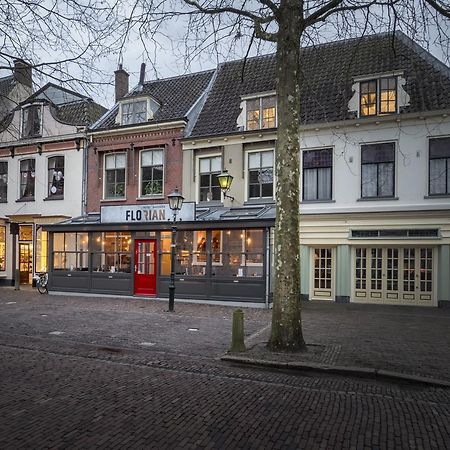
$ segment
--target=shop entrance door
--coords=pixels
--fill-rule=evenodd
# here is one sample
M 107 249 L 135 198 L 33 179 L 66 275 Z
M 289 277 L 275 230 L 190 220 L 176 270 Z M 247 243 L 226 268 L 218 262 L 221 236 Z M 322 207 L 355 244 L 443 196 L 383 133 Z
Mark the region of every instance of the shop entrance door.
M 156 296 L 156 240 L 135 240 L 135 256 L 134 277 L 135 295 Z
M 20 284 L 31 284 L 32 270 L 32 255 L 31 244 L 27 243 L 19 243 L 19 260 L 20 280 Z

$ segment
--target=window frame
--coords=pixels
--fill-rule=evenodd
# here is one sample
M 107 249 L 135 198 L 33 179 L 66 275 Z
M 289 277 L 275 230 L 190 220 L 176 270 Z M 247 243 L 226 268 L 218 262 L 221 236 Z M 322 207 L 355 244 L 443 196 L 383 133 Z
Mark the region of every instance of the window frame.
M 271 200 L 275 200 L 275 169 L 274 165 L 275 161 L 275 148 L 267 148 L 265 149 L 254 149 L 245 151 L 245 197 L 247 202 L 259 202 Z M 250 166 L 249 162 L 250 154 L 259 153 L 263 153 L 265 152 L 272 152 L 272 196 L 262 197 L 264 196 L 254 197 L 250 197 Z M 260 193 L 262 193 L 262 185 L 260 182 Z M 264 168 L 260 166 L 259 170 Z M 260 159 L 261 162 L 261 156 Z
M 396 183 L 397 183 L 396 171 L 397 169 L 397 145 L 396 141 L 382 141 L 384 142 L 364 143 L 360 143 L 360 200 L 373 200 L 394 199 L 397 191 Z M 386 144 L 392 144 L 393 148 L 393 161 L 387 161 L 371 163 L 363 163 L 363 148 L 369 146 L 384 145 Z M 377 196 L 363 196 L 363 165 L 377 165 Z M 392 178 L 392 194 L 382 196 L 378 195 L 379 189 L 379 182 L 378 178 L 379 174 L 379 164 L 385 164 L 388 163 L 393 163 Z
M 277 128 L 278 122 L 278 117 L 277 110 L 278 112 L 277 102 L 277 98 L 275 93 L 271 93 L 269 94 L 252 97 L 244 98 L 245 104 L 245 131 L 252 131 Z M 274 98 L 275 102 L 274 109 L 275 109 L 274 122 L 274 126 L 272 127 L 264 126 L 264 111 L 272 108 L 263 108 L 263 100 L 268 98 Z M 249 111 L 258 111 L 258 127 L 254 128 L 249 128 Z M 248 108 L 249 103 L 254 101 L 258 101 L 259 105 L 259 110 Z
M 428 196 L 434 198 L 438 198 L 443 196 L 445 197 L 450 196 L 450 181 L 449 183 L 450 175 L 450 136 L 439 136 L 437 137 L 430 137 L 428 140 Z M 446 164 L 445 177 L 445 183 L 446 185 L 445 192 L 441 193 L 431 193 L 431 160 L 436 160 L 439 159 L 444 159 Z M 431 145 L 432 141 L 436 141 L 439 140 L 448 140 L 449 150 L 449 155 L 442 157 L 431 157 Z
M 165 151 L 164 147 L 157 147 L 153 148 L 146 148 L 139 151 L 139 194 L 139 198 L 160 198 L 164 197 L 164 193 L 165 191 L 164 187 L 165 181 L 165 168 L 166 164 L 165 157 Z M 143 167 L 158 167 L 158 165 L 143 166 L 142 161 L 142 155 L 146 152 L 154 152 L 156 151 L 162 151 L 162 178 L 161 183 L 162 181 L 161 193 L 153 194 L 146 194 L 142 192 L 143 176 Z M 152 184 L 154 182 L 154 178 L 151 179 Z M 152 177 L 154 173 L 152 169 Z M 152 158 L 153 161 L 153 155 Z
M 23 106 L 21 110 L 20 127 L 20 135 L 22 139 L 30 139 L 42 136 L 43 120 L 43 105 L 39 103 L 37 104 L 31 104 Z M 25 111 L 31 110 L 35 109 L 39 111 L 39 132 L 35 133 L 24 135 L 25 125 Z M 27 121 L 29 120 L 27 117 Z
M 129 101 L 120 103 L 120 125 L 124 126 L 129 125 L 141 124 L 146 123 L 149 119 L 149 111 L 150 107 L 148 98 L 141 99 L 143 98 L 134 99 Z M 130 107 L 134 109 L 135 106 L 140 103 L 145 104 L 145 111 L 140 113 L 145 115 L 145 119 L 141 121 L 135 121 L 133 117 L 139 113 L 133 110 L 132 114 L 128 113 L 126 115 L 130 116 L 131 120 L 125 123 L 124 119 L 125 115 L 124 109 L 126 107 Z
M 63 199 L 65 190 L 64 176 L 65 168 L 65 159 L 64 155 L 52 155 L 47 158 L 47 198 L 56 199 Z M 57 167 L 50 169 L 50 162 L 53 160 L 61 160 L 61 158 L 63 162 L 62 167 L 62 176 L 61 180 L 56 180 L 57 182 L 62 184 L 62 193 L 56 193 L 58 192 L 52 193 L 51 190 L 53 186 L 53 180 L 55 169 L 59 169 Z M 50 170 L 54 171 L 51 178 L 50 176 Z
M 7 203 L 8 199 L 8 181 L 9 165 L 7 160 L 0 160 L 0 167 L 4 165 L 6 167 L 6 171 L 4 172 L 0 172 L 0 181 L 3 179 L 4 184 L 3 187 L 0 183 L 0 203 Z M 4 189 L 4 198 L 2 197 L 1 190 L 2 186 Z
M 329 202 L 333 200 L 334 190 L 334 185 L 333 187 L 334 179 L 333 173 L 334 165 L 334 147 L 323 147 L 321 148 L 310 148 L 302 149 L 301 153 L 302 155 L 301 164 L 302 162 L 302 169 L 301 173 L 302 179 L 302 192 L 301 201 L 306 203 L 309 202 Z M 305 199 L 305 170 L 317 170 L 322 168 L 330 168 L 330 194 L 329 198 L 321 199 L 318 198 L 314 199 Z M 305 153 L 310 152 L 320 152 L 323 151 L 329 151 L 331 154 L 331 165 L 327 166 L 320 166 L 308 168 L 305 169 Z M 317 176 L 316 184 L 317 183 L 316 189 L 317 193 L 316 198 L 318 195 L 318 185 L 319 181 Z
M 398 114 L 398 99 L 399 95 L 398 90 L 398 75 L 392 76 L 383 76 L 376 78 L 376 77 L 369 79 L 359 80 L 359 103 L 358 107 L 359 111 L 359 118 L 367 117 L 371 117 L 394 114 Z M 382 89 L 381 84 L 383 80 L 394 80 L 395 84 L 395 92 L 394 111 L 382 111 L 382 101 L 381 96 L 384 91 L 389 91 L 389 89 Z M 364 84 L 368 84 L 375 83 L 375 91 L 369 91 L 366 95 L 375 92 L 375 103 L 371 103 L 370 105 L 375 105 L 375 114 L 363 114 L 362 101 L 363 96 L 362 89 Z M 387 103 L 390 104 L 389 100 Z
M 126 190 L 127 180 L 127 157 L 128 155 L 126 151 L 118 151 L 120 152 L 106 153 L 104 155 L 103 180 L 103 200 L 110 200 L 112 201 L 117 200 L 121 200 L 126 199 L 127 189 Z M 107 171 L 113 171 L 121 170 L 124 169 L 124 179 L 123 183 L 124 187 L 123 191 L 123 195 L 119 196 L 108 197 L 106 196 L 107 190 Z M 107 165 L 106 162 L 108 157 L 112 156 L 116 159 L 118 155 L 125 155 L 125 167 L 121 168 L 107 169 Z M 115 177 L 114 186 L 118 185 L 117 179 L 117 175 Z
M 23 200 L 34 201 L 36 193 L 36 159 L 34 158 L 24 158 L 19 161 L 18 167 L 19 171 L 19 200 Z M 22 195 L 22 174 L 29 172 L 32 179 L 33 181 L 33 195 L 31 196 L 26 196 Z M 22 164 L 26 161 L 33 161 L 33 169 L 28 170 L 26 171 L 22 171 Z M 34 177 L 30 174 L 34 173 Z
M 220 197 L 219 199 L 201 200 L 201 178 L 202 174 L 201 169 L 201 161 L 206 159 L 210 160 L 216 158 L 220 158 L 220 169 L 218 172 L 219 175 L 223 170 L 223 153 L 213 153 L 211 154 L 201 154 L 197 155 L 196 170 L 197 180 L 196 187 L 196 191 L 197 203 L 207 204 L 216 203 L 221 203 L 223 200 L 223 194 L 221 190 L 219 184 Z M 210 171 L 208 172 L 204 172 L 205 175 L 209 175 L 209 179 L 210 183 L 209 187 L 212 188 L 212 179 L 211 175 L 215 174 L 217 171 Z

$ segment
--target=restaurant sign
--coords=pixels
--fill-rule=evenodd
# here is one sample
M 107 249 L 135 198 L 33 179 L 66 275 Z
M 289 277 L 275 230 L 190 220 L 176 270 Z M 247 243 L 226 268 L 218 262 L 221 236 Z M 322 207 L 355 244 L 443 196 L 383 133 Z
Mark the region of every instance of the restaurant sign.
M 142 223 L 167 222 L 173 220 L 173 213 L 168 204 L 153 204 L 149 205 L 130 205 L 108 206 L 101 206 L 101 223 Z M 195 220 L 195 202 L 187 202 L 182 205 L 181 209 L 177 214 L 177 221 L 191 221 Z

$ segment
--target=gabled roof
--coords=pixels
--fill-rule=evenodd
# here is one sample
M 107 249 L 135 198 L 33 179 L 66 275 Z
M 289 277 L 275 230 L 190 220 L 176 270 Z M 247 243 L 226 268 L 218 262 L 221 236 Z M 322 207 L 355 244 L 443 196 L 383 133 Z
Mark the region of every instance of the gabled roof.
M 160 108 L 156 112 L 153 117 L 148 123 L 152 123 L 165 122 L 173 120 L 185 118 L 189 111 L 206 89 L 215 71 L 211 70 L 202 72 L 146 82 L 141 86 L 137 87 L 124 97 L 124 101 L 142 96 L 150 96 L 160 104 Z M 108 111 L 98 122 L 91 127 L 92 130 L 106 129 L 119 127 L 121 125 L 114 123 L 119 109 L 117 103 L 113 108 Z
M 15 80 L 13 75 L 0 78 L 0 119 L 2 122 L 9 111 L 6 106 L 6 102 L 3 101 L 8 99 L 10 93 L 16 84 Z
M 384 33 L 303 48 L 301 52 L 301 120 L 302 124 L 341 121 L 355 117 L 348 111 L 348 103 L 353 94 L 352 87 L 354 77 L 403 70 L 407 82 L 405 89 L 410 96 L 410 105 L 401 112 L 424 112 L 450 108 L 450 69 L 419 46 L 400 31 L 393 34 Z M 275 55 L 271 54 L 247 59 L 223 63 L 219 67 L 216 79 L 190 137 L 232 133 L 237 131 L 236 121 L 241 111 L 240 104 L 242 96 L 272 91 L 276 90 L 276 78 Z

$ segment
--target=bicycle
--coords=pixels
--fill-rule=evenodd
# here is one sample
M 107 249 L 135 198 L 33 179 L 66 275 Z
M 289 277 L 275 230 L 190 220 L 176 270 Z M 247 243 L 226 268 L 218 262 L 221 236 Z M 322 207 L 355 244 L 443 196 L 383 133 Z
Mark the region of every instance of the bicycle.
M 40 273 L 36 275 L 36 286 L 39 293 L 42 294 L 48 293 L 48 274 L 49 273 L 45 272 L 44 273 Z

